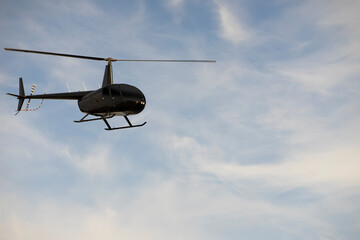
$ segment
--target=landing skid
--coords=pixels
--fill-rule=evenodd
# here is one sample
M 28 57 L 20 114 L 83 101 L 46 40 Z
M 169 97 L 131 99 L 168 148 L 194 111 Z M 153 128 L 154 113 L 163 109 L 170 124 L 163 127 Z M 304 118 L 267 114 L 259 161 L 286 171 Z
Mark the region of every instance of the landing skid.
M 86 122 L 91 121 L 99 120 L 103 120 L 107 126 L 108 127 L 104 129 L 107 130 L 116 130 L 130 128 L 140 127 L 145 125 L 146 123 L 145 121 L 144 123 L 137 125 L 132 125 L 132 124 L 128 118 L 127 116 L 124 116 L 125 119 L 129 125 L 130 126 L 126 126 L 120 127 L 112 128 L 106 119 L 108 119 L 113 117 L 116 115 L 105 116 L 107 117 L 103 116 L 98 118 L 86 119 L 85 118 L 90 114 L 86 114 L 83 118 L 77 121 L 73 121 L 76 123 Z

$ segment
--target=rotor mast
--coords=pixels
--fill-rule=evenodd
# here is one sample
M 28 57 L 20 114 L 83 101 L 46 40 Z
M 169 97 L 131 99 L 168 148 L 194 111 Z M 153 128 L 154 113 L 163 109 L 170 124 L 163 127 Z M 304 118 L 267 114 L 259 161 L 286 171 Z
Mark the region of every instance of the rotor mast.
M 112 65 L 112 61 L 110 58 L 108 61 L 108 64 L 106 65 L 104 75 L 102 87 L 109 86 L 107 85 L 112 85 L 113 83 L 113 76 Z

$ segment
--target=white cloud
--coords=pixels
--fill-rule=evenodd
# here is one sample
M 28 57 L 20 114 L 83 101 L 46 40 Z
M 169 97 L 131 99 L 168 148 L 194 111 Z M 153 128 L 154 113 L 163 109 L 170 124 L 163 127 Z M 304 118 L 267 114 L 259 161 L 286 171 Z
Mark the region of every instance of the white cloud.
M 274 163 L 270 163 L 246 165 L 242 165 L 232 161 L 224 161 L 225 155 L 220 151 L 210 146 L 204 146 L 194 139 L 189 137 L 180 137 L 174 136 L 163 141 L 173 151 L 177 152 L 178 159 L 188 171 L 212 174 L 222 180 L 231 182 L 236 185 L 242 181 L 262 181 L 263 184 L 277 188 L 300 187 L 314 188 L 314 190 L 321 186 L 327 185 L 330 188 L 356 187 L 360 185 L 360 178 L 357 172 L 360 166 L 360 153 L 356 146 L 351 146 L 342 145 L 338 146 L 334 149 L 326 149 L 323 151 L 304 150 L 300 151 L 295 150 L 284 156 L 282 161 Z M 319 139 L 320 142 L 325 139 Z
M 283 77 L 288 79 L 292 81 L 300 83 L 306 90 L 311 91 L 315 91 L 319 93 L 326 94 L 340 83 L 348 80 L 355 77 L 360 74 L 360 70 L 355 63 L 343 62 L 327 64 L 317 64 L 316 59 L 309 64 L 308 62 L 309 67 L 304 66 L 302 67 L 297 67 L 287 66 L 287 68 L 279 70 L 279 74 L 283 75 Z M 297 64 L 301 66 L 301 63 Z
M 36 119 L 29 113 L 23 112 L 18 116 L 8 115 L 4 114 L 0 115 L 0 123 L 1 127 L 0 132 L 3 137 L 1 141 L 3 151 L 1 159 L 6 166 L 11 166 L 14 161 L 18 161 L 24 165 L 39 164 L 55 164 L 58 160 L 56 159 L 61 159 L 62 163 L 67 164 L 74 168 L 84 172 L 90 176 L 110 177 L 112 172 L 110 158 L 109 156 L 111 147 L 103 144 L 99 145 L 91 143 L 86 147 L 87 150 L 83 152 L 73 147 L 71 142 L 58 141 L 51 139 L 51 134 L 47 133 L 44 129 L 38 129 L 37 124 L 33 125 L 30 121 L 36 122 Z M 1 112 L 12 107 L 9 106 L 0 108 Z M 22 173 L 26 175 L 33 173 Z M 20 169 L 24 170 L 24 166 Z
M 60 1 L 55 3 L 51 2 L 47 2 L 42 4 L 42 6 L 44 6 L 48 9 L 52 11 L 54 11 L 54 10 L 58 13 L 69 13 L 75 15 L 86 16 L 90 17 L 101 16 L 103 15 L 103 12 L 101 12 L 98 6 L 94 4 L 93 3 L 92 1 L 84 0 L 77 1 L 75 2 L 66 0 L 62 0 Z
M 359 62 L 360 64 L 360 45 L 358 40 L 360 36 L 359 26 L 360 22 L 357 11 L 359 3 L 358 1 L 320 1 L 307 1 L 291 11 L 290 15 L 284 14 L 278 21 L 284 22 L 279 25 L 283 27 L 273 32 L 274 35 L 278 34 L 283 40 L 288 41 L 289 39 L 298 38 L 299 32 L 292 32 L 290 28 L 301 28 L 293 22 L 294 16 L 298 19 L 300 23 L 313 31 L 307 40 L 298 42 L 298 39 L 294 40 L 300 48 L 296 50 L 305 53 L 296 58 L 284 61 L 276 61 L 268 64 L 269 69 L 275 70 L 286 79 L 300 83 L 307 91 L 312 91 L 323 94 L 327 94 L 332 91 L 338 86 L 346 82 L 353 81 L 360 73 Z M 320 44 L 323 47 L 310 47 Z M 306 48 L 312 50 L 305 51 Z M 305 36 L 310 33 L 304 33 Z M 312 12 L 311 16 L 308 12 Z
M 165 0 L 164 3 L 165 7 L 170 11 L 173 16 L 173 21 L 174 19 L 175 23 L 180 24 L 184 17 L 184 12 L 185 1 L 183 0 Z
M 250 38 L 250 34 L 248 30 L 247 31 L 243 23 L 238 19 L 239 15 L 240 15 L 241 18 L 241 14 L 240 14 L 235 15 L 234 10 L 234 9 L 230 10 L 230 8 L 226 5 L 222 3 L 218 2 L 217 4 L 218 8 L 218 13 L 220 18 L 221 32 L 221 36 L 225 39 L 233 43 L 233 44 L 237 44 Z
M 109 147 L 104 145 L 99 145 L 101 146 L 95 146 L 91 148 L 87 151 L 79 156 L 74 157 L 68 152 L 67 152 L 69 157 L 75 166 L 84 171 L 91 176 L 96 176 L 111 177 L 112 175 L 110 160 L 110 155 L 109 157 L 110 151 Z
M 267 185 L 275 187 L 301 187 L 305 186 L 310 188 L 315 187 L 324 187 L 324 185 L 331 186 L 329 189 L 341 187 L 358 187 L 360 184 L 360 178 L 356 171 L 360 166 L 360 161 L 359 157 L 360 153 L 355 147 L 340 149 L 323 153 L 306 154 L 305 156 L 295 156 L 291 159 L 287 158 L 285 162 L 273 164 L 260 164 L 252 166 L 243 166 L 236 164 L 216 164 L 211 171 L 225 179 L 234 180 L 253 180 L 259 181 L 261 178 Z
M 308 224 L 313 224 L 314 220 L 305 218 L 308 211 L 303 209 L 293 210 L 284 208 L 262 201 L 251 199 L 245 199 L 215 183 L 199 181 L 195 179 L 180 178 L 165 179 L 155 175 L 147 176 L 147 181 L 141 188 L 135 189 L 136 197 L 127 201 L 126 191 L 121 190 L 121 187 L 109 189 L 113 194 L 93 191 L 94 196 L 102 200 L 93 206 L 84 206 L 70 201 L 27 198 L 26 202 L 21 196 L 7 195 L 2 198 L 4 210 L 0 219 L 0 233 L 2 237 L 14 240 L 19 240 L 25 237 L 30 240 L 37 239 L 96 239 L 100 237 L 110 239 L 124 238 L 129 239 L 168 239 L 170 235 L 172 239 L 218 239 L 223 236 L 223 232 L 214 232 L 215 229 L 222 228 L 221 221 L 227 220 L 233 222 L 228 230 L 234 230 L 239 227 L 263 226 L 272 221 L 282 224 L 280 218 L 289 214 L 308 220 Z
M 168 4 L 172 7 L 180 7 L 183 3 L 184 5 L 184 0 L 169 0 L 171 1 L 166 1 L 167 5 Z

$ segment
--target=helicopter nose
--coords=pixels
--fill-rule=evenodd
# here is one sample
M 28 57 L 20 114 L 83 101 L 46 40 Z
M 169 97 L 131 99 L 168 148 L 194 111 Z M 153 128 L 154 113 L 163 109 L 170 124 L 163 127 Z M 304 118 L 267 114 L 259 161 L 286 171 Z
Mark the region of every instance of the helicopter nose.
M 146 103 L 146 101 L 144 100 L 139 100 L 141 101 L 136 101 L 135 108 L 138 112 L 140 112 L 144 110 Z
M 143 109 L 144 109 L 146 104 L 145 100 L 140 101 L 138 102 L 138 106 Z

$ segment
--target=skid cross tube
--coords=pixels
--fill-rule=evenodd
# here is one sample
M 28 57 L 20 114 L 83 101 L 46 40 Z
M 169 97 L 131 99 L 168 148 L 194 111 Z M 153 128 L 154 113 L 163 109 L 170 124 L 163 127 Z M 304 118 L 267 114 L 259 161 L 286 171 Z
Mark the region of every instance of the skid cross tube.
M 83 118 L 77 121 L 73 121 L 76 123 L 86 122 L 100 120 L 111 118 L 115 116 L 116 115 L 111 115 L 106 117 L 102 117 L 89 119 L 84 119 L 90 114 L 86 114 Z

